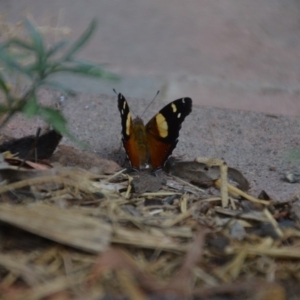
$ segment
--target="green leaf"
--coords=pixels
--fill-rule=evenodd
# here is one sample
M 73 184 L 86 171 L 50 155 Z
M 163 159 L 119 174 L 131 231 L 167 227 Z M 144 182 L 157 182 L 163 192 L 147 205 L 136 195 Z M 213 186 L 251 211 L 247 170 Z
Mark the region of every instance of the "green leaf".
M 67 122 L 63 114 L 59 111 L 55 109 L 47 107 L 40 107 L 39 112 L 39 116 L 52 126 L 55 130 L 63 135 L 68 137 L 82 147 L 86 145 L 85 144 L 81 142 L 69 132 L 66 126 Z
M 22 106 L 22 111 L 25 116 L 29 118 L 31 118 L 36 115 L 38 114 L 39 110 L 39 105 L 37 101 L 36 95 L 31 95 L 28 99 L 23 107 Z
M 82 35 L 71 47 L 63 57 L 62 60 L 66 60 L 66 61 L 72 58 L 72 56 L 82 48 L 87 42 L 90 38 L 91 36 L 94 32 L 97 26 L 97 23 L 95 19 L 90 23 L 90 24 L 86 31 L 82 34 Z
M 7 51 L 3 50 L 4 51 L 0 51 L 0 60 L 2 64 L 8 68 L 19 72 L 25 75 L 31 79 L 33 79 L 33 77 L 32 73 L 20 64 L 18 62 L 16 59 L 14 59 L 13 55 L 10 55 Z
M 58 42 L 50 48 L 47 52 L 47 57 L 49 58 L 67 45 L 68 41 L 67 40 L 63 40 Z
M 36 28 L 36 27 L 32 25 L 29 21 L 30 20 L 25 20 L 24 23 L 25 26 L 28 31 L 33 44 L 32 43 L 33 49 L 37 53 L 39 57 L 45 56 L 45 50 L 44 41 L 42 36 L 40 32 Z
M 10 40 L 6 43 L 7 47 L 14 46 L 14 47 L 18 47 L 24 50 L 24 49 L 26 50 L 33 51 L 34 49 L 33 45 L 30 44 L 25 41 L 19 40 L 21 39 L 14 38 Z
M 298 149 L 293 148 L 295 149 L 291 149 L 288 151 L 288 155 L 289 161 L 290 161 L 294 163 L 298 162 L 299 164 L 300 158 L 300 150 Z
M 9 110 L 9 109 L 6 105 L 0 104 L 0 115 L 2 115 L 8 112 Z
M 47 107 L 40 107 L 38 113 L 39 116 L 44 119 L 47 123 L 51 124 L 53 128 L 64 135 L 69 135 L 68 131 L 66 127 L 67 122 L 65 118 L 61 112 L 55 109 Z
M 104 79 L 118 81 L 116 80 L 120 80 L 120 77 L 101 68 L 91 64 L 85 64 L 87 65 L 69 66 L 64 67 L 66 66 L 57 67 L 53 72 L 64 72 L 82 75 L 91 77 Z
M 83 59 L 79 59 L 75 57 L 72 57 L 72 58 L 68 60 L 67 64 L 72 65 L 70 66 L 77 65 L 90 65 L 95 67 L 104 69 L 105 67 L 109 66 L 109 63 L 99 63 Z
M 38 60 L 33 64 L 29 66 L 26 67 L 26 70 L 30 72 L 33 75 L 31 76 L 35 76 L 34 79 L 37 82 L 39 82 L 43 80 L 47 77 L 47 73 L 46 72 L 48 68 L 47 62 L 42 60 Z
M 9 48 L 7 48 L 5 54 L 10 56 L 9 57 L 13 60 L 14 60 L 19 63 L 25 62 L 24 64 L 29 61 L 33 57 L 32 52 L 27 51 L 20 49 L 17 50 L 19 51 L 15 51 L 15 49 Z M 1 53 L 1 49 L 0 51 Z
M 37 57 L 35 69 L 37 70 L 39 78 L 42 79 L 45 77 L 44 75 L 47 63 L 47 53 L 45 47 L 43 38 L 40 32 L 27 20 L 25 20 L 24 23 L 29 33 L 33 45 L 33 49 L 36 54 Z
M 9 90 L 6 84 L 6 82 L 4 78 L 0 72 L 0 88 L 4 93 L 6 96 L 9 92 Z

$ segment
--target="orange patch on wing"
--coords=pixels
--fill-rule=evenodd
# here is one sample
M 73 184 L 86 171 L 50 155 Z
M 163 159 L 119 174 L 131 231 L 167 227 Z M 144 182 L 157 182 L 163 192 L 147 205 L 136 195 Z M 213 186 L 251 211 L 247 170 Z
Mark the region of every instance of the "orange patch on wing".
M 133 138 L 129 138 L 125 143 L 124 141 L 124 147 L 126 151 L 132 166 L 133 167 L 139 169 L 140 165 L 139 152 L 136 144 Z
M 150 163 L 153 169 L 156 169 L 162 167 L 167 159 L 170 155 L 175 145 L 166 143 L 160 141 L 154 137 L 150 135 L 148 135 L 148 144 L 150 155 Z

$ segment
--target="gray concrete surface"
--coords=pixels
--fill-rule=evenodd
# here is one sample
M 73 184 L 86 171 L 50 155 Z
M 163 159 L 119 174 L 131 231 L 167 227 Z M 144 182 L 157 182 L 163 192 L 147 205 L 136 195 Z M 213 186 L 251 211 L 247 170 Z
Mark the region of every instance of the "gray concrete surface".
M 97 18 L 99 23 L 98 31 L 89 45 L 83 52 L 82 56 L 100 63 L 107 63 L 110 69 L 124 76 L 125 84 L 121 85 L 124 93 L 134 96 L 150 98 L 159 89 L 164 88 L 167 99 L 176 98 L 187 95 L 193 98 L 195 104 L 278 113 L 298 115 L 300 111 L 299 97 L 300 61 L 300 3 L 295 0 L 185 0 L 156 0 L 152 1 L 138 0 L 112 0 L 108 1 L 84 0 L 15 0 L 5 1 L 1 0 L 0 4 L 1 12 L 6 13 L 10 22 L 20 21 L 25 15 L 34 20 L 37 25 L 44 27 L 66 27 L 71 29 L 71 37 L 77 37 L 88 25 L 93 18 Z M 93 89 L 99 88 L 97 92 L 107 92 L 102 84 L 94 84 Z M 82 83 L 81 87 L 75 86 L 84 92 L 92 85 Z M 125 82 L 138 80 L 135 86 Z

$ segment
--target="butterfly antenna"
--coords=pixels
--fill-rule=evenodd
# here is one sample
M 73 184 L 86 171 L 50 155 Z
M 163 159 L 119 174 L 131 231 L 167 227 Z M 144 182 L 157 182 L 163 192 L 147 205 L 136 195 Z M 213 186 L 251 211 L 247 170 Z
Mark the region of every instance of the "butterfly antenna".
M 153 99 L 146 108 L 141 116 L 141 118 L 142 118 L 144 114 L 150 106 L 154 101 L 160 92 L 159 90 L 158 90 L 154 98 Z

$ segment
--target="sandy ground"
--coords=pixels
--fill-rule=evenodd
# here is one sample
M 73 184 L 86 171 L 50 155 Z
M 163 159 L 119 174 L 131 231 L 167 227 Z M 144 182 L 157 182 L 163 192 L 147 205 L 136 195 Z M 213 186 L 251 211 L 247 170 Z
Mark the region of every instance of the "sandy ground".
M 280 116 L 267 114 L 209 107 L 202 107 L 194 106 L 191 115 L 186 118 L 181 131 L 178 145 L 173 154 L 182 156 L 182 159 L 191 160 L 198 156 L 213 157 L 221 157 L 232 167 L 239 169 L 249 179 L 251 186 L 250 193 L 257 196 L 261 190 L 265 190 L 269 195 L 278 200 L 287 200 L 300 193 L 300 185 L 287 183 L 282 180 L 284 172 L 291 170 L 299 164 L 299 160 L 293 159 L 289 152 L 299 148 L 299 118 L 291 116 Z M 125 159 L 125 152 L 121 147 L 121 122 L 117 105 L 117 96 L 112 97 L 105 95 L 80 93 L 74 98 L 66 98 L 63 111 L 69 122 L 69 126 L 76 137 L 88 145 L 87 151 L 95 153 L 102 157 L 122 164 Z M 37 127 L 41 123 L 17 118 L 9 123 L 4 133 L 21 137 L 28 134 L 34 134 Z M 148 99 L 133 98 L 127 97 L 129 104 L 136 114 L 141 114 L 149 102 Z M 158 99 L 148 110 L 143 118 L 146 122 L 165 104 Z M 51 102 L 59 97 L 57 93 L 46 91 L 42 93 L 42 101 Z M 64 144 L 73 145 L 68 139 L 62 139 Z M 214 139 L 216 146 L 217 154 L 214 145 Z
M 141 114 L 158 89 L 162 91 L 156 102 L 150 107 L 145 116 L 146 121 L 168 102 L 183 96 L 193 97 L 194 103 L 193 113 L 184 122 L 178 146 L 174 153 L 182 155 L 187 159 L 192 159 L 196 156 L 222 156 L 230 166 L 240 169 L 250 181 L 255 195 L 263 188 L 278 200 L 285 200 L 300 190 L 300 184 L 291 184 L 281 181 L 282 173 L 300 163 L 295 159 L 290 162 L 289 150 L 299 147 L 300 44 L 299 5 L 297 1 L 243 0 L 210 1 L 206 0 L 172 1 L 112 1 L 30 0 L 5 2 L 0 0 L 0 8 L 11 22 L 20 21 L 26 13 L 40 26 L 65 27 L 72 29 L 72 39 L 79 35 L 94 17 L 98 18 L 99 28 L 93 40 L 82 53 L 82 57 L 101 63 L 108 63 L 108 68 L 123 76 L 119 84 L 94 81 L 79 80 L 73 77 L 59 78 L 78 92 L 76 99 L 66 99 L 64 111 L 70 123 L 70 127 L 76 136 L 90 145 L 89 151 L 93 151 L 104 157 L 121 162 L 125 152 L 117 152 L 120 145 L 120 119 L 115 96 L 112 91 L 112 87 L 124 93 L 135 113 Z M 6 131 L 15 136 L 34 133 L 37 124 L 18 119 L 12 121 Z M 58 97 L 57 93 L 43 92 L 42 100 L 48 101 Z M 215 152 L 211 131 L 214 137 L 218 153 Z

